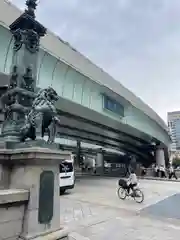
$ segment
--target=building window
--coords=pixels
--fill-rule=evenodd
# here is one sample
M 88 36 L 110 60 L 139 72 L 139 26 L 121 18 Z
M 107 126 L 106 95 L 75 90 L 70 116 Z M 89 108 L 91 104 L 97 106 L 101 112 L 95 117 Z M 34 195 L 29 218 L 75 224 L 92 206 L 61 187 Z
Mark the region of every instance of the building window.
M 124 117 L 124 107 L 119 103 L 115 100 L 105 95 L 104 96 L 104 109 L 106 109 L 121 116 L 122 117 Z

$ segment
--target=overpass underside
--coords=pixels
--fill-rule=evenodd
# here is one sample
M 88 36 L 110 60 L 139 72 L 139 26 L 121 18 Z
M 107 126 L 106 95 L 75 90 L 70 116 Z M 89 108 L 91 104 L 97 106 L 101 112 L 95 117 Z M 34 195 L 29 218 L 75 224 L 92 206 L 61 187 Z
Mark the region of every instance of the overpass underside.
M 58 132 L 59 137 L 68 138 L 77 140 L 98 145 L 106 148 L 110 148 L 127 153 L 135 155 L 142 161 L 149 162 L 153 162 L 154 158 L 152 154 L 153 147 L 151 146 L 152 138 L 146 134 L 138 130 L 126 124 L 119 122 L 90 109 L 63 98 L 60 98 L 57 104 L 57 107 L 61 121 L 61 126 Z M 9 80 L 8 76 L 4 74 L 0 74 L 0 84 L 1 82 L 0 95 L 2 95 L 6 91 Z M 3 115 L 1 112 L 0 117 L 0 121 L 3 122 Z M 153 140 L 156 142 L 156 139 Z

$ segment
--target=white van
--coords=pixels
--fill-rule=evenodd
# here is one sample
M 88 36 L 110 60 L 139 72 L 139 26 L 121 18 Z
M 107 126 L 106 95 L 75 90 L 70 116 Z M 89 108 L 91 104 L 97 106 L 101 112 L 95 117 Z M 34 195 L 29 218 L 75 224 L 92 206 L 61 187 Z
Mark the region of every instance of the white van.
M 72 156 L 71 159 L 72 160 L 66 160 L 62 162 L 59 166 L 59 173 L 60 171 L 59 175 L 60 189 L 60 194 L 64 194 L 66 190 L 71 189 L 73 189 L 75 184 L 75 180 L 74 167 L 74 161 Z

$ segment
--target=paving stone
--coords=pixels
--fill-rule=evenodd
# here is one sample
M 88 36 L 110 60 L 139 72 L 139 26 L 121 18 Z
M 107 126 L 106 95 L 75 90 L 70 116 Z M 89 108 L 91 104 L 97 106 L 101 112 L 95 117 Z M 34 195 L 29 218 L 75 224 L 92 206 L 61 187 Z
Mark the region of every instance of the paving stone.
M 118 217 L 102 223 L 94 225 L 93 226 L 82 229 L 79 230 L 79 233 L 84 236 L 87 237 L 92 240 L 107 240 L 111 239 L 116 240 L 122 239 L 121 240 L 157 240 L 161 239 L 166 240 L 174 239 L 173 240 L 179 239 L 180 229 L 179 227 L 175 229 L 167 224 L 163 222 L 154 221 L 140 217 L 130 216 L 132 217 L 122 218 Z
M 111 239 L 116 240 L 157 240 L 161 239 L 166 240 L 174 240 L 179 239 L 180 231 L 180 219 L 178 218 L 176 222 L 170 221 L 166 218 L 161 219 L 155 218 L 152 213 L 157 205 L 163 211 L 167 210 L 167 205 L 171 206 L 173 204 L 175 209 L 179 209 L 178 203 L 180 199 L 180 183 L 140 180 L 140 187 L 143 191 L 145 195 L 145 200 L 143 204 L 137 204 L 134 200 L 128 199 L 124 201 L 118 199 L 116 193 L 117 179 L 105 179 L 83 179 L 83 181 L 79 180 L 73 191 L 66 195 L 62 196 L 60 200 L 61 204 L 61 218 L 64 218 L 64 224 L 69 226 L 72 232 L 75 232 L 80 235 L 91 240 L 107 240 Z

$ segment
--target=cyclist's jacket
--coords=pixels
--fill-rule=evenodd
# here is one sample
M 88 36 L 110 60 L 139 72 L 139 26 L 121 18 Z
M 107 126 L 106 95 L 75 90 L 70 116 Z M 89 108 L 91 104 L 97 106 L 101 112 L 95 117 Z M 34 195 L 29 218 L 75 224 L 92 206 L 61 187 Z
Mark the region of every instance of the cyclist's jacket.
M 128 180 L 129 184 L 137 184 L 138 180 L 137 181 L 137 177 L 135 173 L 131 173 L 129 177 L 129 182 Z

